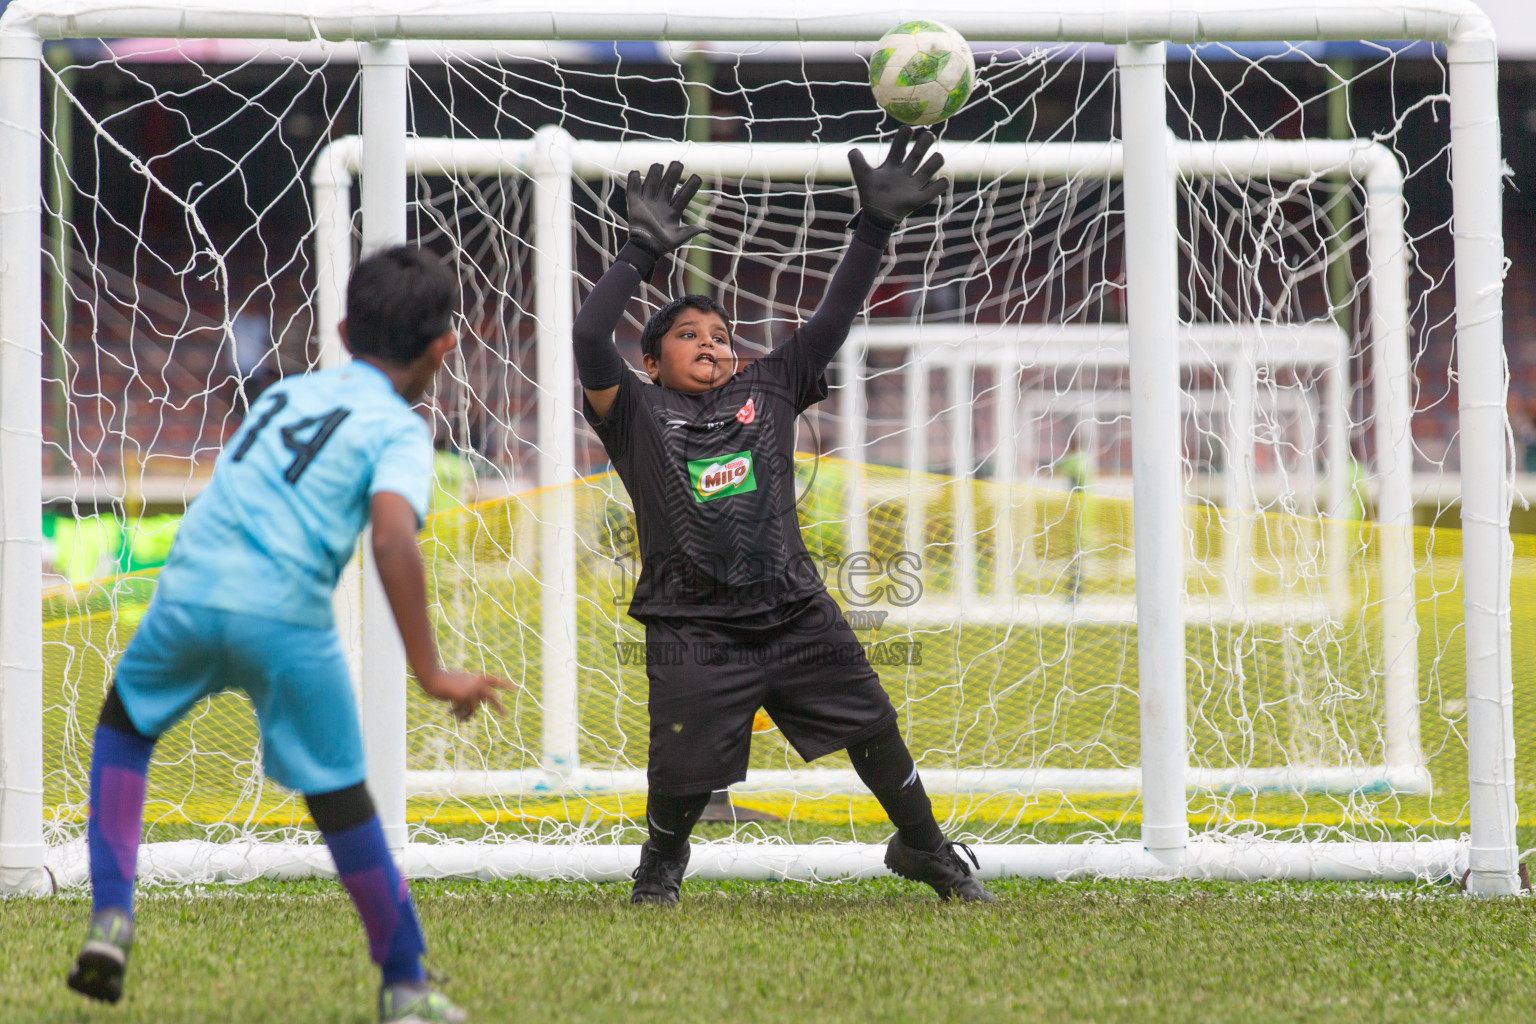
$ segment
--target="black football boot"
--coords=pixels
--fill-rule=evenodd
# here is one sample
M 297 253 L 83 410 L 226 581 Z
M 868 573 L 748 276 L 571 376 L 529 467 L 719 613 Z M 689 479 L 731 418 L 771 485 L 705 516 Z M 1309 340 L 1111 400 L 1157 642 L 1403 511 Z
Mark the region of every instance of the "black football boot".
M 946 841 L 937 851 L 932 852 L 915 849 L 903 843 L 898 832 L 888 844 L 884 860 L 887 867 L 897 876 L 930 885 L 943 900 L 949 900 L 953 896 L 964 902 L 992 902 L 996 899 L 973 874 L 971 866 L 980 867 L 974 854 L 966 844 Z M 957 851 L 963 851 L 970 860 L 969 866 Z
M 681 883 L 690 857 L 689 846 L 685 844 L 680 855 L 676 857 L 669 857 L 654 849 L 650 841 L 642 845 L 640 863 L 631 876 L 634 880 L 631 904 L 671 905 L 679 902 Z

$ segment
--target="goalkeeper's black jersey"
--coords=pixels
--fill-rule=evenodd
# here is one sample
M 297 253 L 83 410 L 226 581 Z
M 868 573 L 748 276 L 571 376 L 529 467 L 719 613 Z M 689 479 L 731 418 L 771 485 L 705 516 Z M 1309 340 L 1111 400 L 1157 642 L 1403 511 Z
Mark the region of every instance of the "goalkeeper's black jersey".
M 823 369 L 843 341 L 873 282 L 883 249 L 856 238 L 830 284 L 820 310 L 783 344 L 747 366 L 725 384 L 699 395 L 671 390 L 624 372 L 612 408 L 601 418 L 584 401 L 585 411 L 633 501 L 641 564 L 629 610 L 636 619 L 691 617 L 734 619 L 762 616 L 825 590 L 819 568 L 810 558 L 799 531 L 794 457 L 796 420 L 800 413 L 828 395 Z M 611 332 L 640 279 L 632 267 L 617 261 L 584 303 L 577 330 Z
M 793 458 L 796 416 L 827 393 L 824 377 L 795 339 L 750 365 L 722 386 L 698 395 L 667 389 L 627 374 L 606 417 L 599 419 L 586 410 L 633 502 L 641 565 L 629 611 L 634 617 L 707 615 L 716 619 L 758 614 L 824 590 L 798 529 Z

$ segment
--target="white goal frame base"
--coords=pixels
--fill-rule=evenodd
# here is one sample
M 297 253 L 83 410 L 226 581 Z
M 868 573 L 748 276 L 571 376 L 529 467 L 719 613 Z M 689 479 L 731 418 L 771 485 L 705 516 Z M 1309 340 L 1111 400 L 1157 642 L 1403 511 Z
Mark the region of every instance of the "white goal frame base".
M 982 879 L 1013 877 L 1064 881 L 1085 879 L 1359 881 L 1431 882 L 1462 877 L 1468 869 L 1470 844 L 1462 839 L 1413 842 L 1286 842 L 1195 837 L 1180 851 L 1151 852 L 1135 841 L 1074 844 L 972 844 Z M 640 859 L 639 844 L 556 844 L 512 841 L 497 844 L 409 843 L 396 853 L 403 873 L 414 879 L 471 878 L 482 880 L 522 879 L 627 882 Z M 144 845 L 138 857 L 138 878 L 143 881 L 182 885 L 336 877 L 332 858 L 323 843 L 215 843 L 187 840 Z M 828 881 L 889 877 L 882 844 L 794 844 L 733 842 L 692 844 L 688 878 L 701 879 Z M 84 840 L 50 850 L 47 865 L 51 883 L 61 890 L 85 884 L 88 856 Z

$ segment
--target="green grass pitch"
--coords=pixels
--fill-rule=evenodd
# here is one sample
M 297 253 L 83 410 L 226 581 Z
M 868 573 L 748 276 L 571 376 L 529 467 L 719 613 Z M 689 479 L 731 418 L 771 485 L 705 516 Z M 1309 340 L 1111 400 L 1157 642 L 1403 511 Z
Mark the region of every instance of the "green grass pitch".
M 808 1022 L 964 1021 L 1125 1022 L 1531 1020 L 1536 971 L 1529 901 L 1469 901 L 1452 885 L 995 881 L 996 906 L 942 906 L 925 887 L 887 880 L 836 884 L 687 882 L 681 908 L 630 908 L 626 884 L 414 882 L 431 950 L 428 962 L 477 1022 Z M 53 898 L 0 900 L 0 1022 L 371 1022 L 377 985 L 361 928 L 339 884 L 315 881 L 147 890 L 124 1004 L 90 1006 L 62 984 L 90 912 L 83 888 Z M 969 626 L 951 638 L 925 635 L 938 654 L 892 688 L 917 710 L 908 725 L 918 745 L 997 764 L 1034 763 L 1027 739 L 1054 726 L 1101 741 L 1070 767 L 1136 762 L 1133 634 L 1077 631 L 1070 659 L 1045 629 L 1008 634 Z M 1266 795 L 1224 810 L 1191 803 L 1196 831 L 1242 816 L 1317 837 L 1404 838 L 1465 835 L 1466 791 L 1458 536 L 1446 530 L 1433 539 L 1434 563 L 1417 576 L 1423 741 L 1437 789 L 1433 797 L 1342 800 Z M 48 803 L 79 830 L 93 721 L 110 655 L 125 641 L 151 582 L 126 581 L 108 610 L 104 591 L 61 606 L 47 649 Z M 488 575 L 461 610 L 447 570 L 433 578 L 447 620 L 475 627 L 443 638 L 455 660 L 472 663 L 477 653 L 525 683 L 508 722 L 478 721 L 467 751 L 502 769 L 532 766 L 539 746 L 538 672 L 522 633 L 538 626 L 538 591 L 517 577 Z M 244 822 L 248 808 L 233 787 L 255 741 L 249 714 L 226 698 L 175 732 L 152 776 L 151 840 L 206 837 L 210 821 Z M 601 765 L 641 763 L 626 741 L 644 737 L 643 670 L 612 663 L 612 601 L 583 604 L 582 760 Z M 1285 763 L 1289 720 L 1256 714 L 1250 736 L 1224 716 L 1220 682 L 1196 675 L 1190 684 L 1194 757 L 1223 765 L 1232 736 L 1259 744 L 1238 748 L 1248 764 Z M 1082 818 L 954 821 L 956 833 L 1020 841 L 1068 841 L 1137 835 L 1135 807 L 1078 800 Z M 1536 540 L 1517 536 L 1514 624 L 1517 750 L 1536 745 L 1536 703 L 1525 697 L 1536 657 Z M 888 823 L 803 816 L 763 831 L 805 843 L 822 839 L 884 841 Z M 413 767 L 452 763 L 452 745 L 416 699 Z M 970 738 L 1011 744 L 1009 751 L 980 751 L 945 732 L 995 706 L 1000 717 Z M 1266 682 L 1262 631 L 1254 631 L 1244 691 L 1283 706 Z M 497 835 L 546 834 L 531 802 L 502 809 Z M 1364 732 L 1364 751 L 1373 753 L 1375 707 L 1367 693 L 1360 712 L 1335 709 L 1333 722 Z M 480 823 L 434 818 L 421 806 L 431 830 L 446 838 L 484 839 Z M 768 733 L 756 754 L 758 767 L 797 766 Z M 1516 799 L 1531 807 L 1536 759 L 1519 759 Z M 479 533 L 451 538 L 489 562 L 501 549 Z M 1329 657 L 1370 653 L 1367 615 L 1354 640 Z M 594 549 L 581 562 L 590 591 L 607 556 Z M 1209 635 L 1191 633 L 1191 649 L 1213 664 Z M 1520 849 L 1536 848 L 1536 828 L 1526 820 L 1517 839 Z M 194 787 L 184 753 L 196 749 L 203 765 Z M 631 808 L 623 841 L 641 840 Z M 1065 687 L 1067 672 L 1103 685 Z M 597 816 L 592 828 L 620 827 L 621 818 Z M 1028 680 L 1001 696 L 997 680 Z M 593 809 L 573 802 L 572 824 Z M 697 838 L 724 838 L 706 825 Z
M 926 889 L 896 880 L 835 884 L 689 882 L 680 908 L 631 908 L 625 885 L 533 882 L 418 882 L 413 885 L 432 949 L 428 964 L 449 976 L 448 989 L 481 1022 L 663 1022 L 1082 1021 L 1528 1021 L 1536 977 L 1530 908 L 1519 901 L 1469 901 L 1453 888 L 1376 884 L 1056 883 L 1010 880 L 993 884 L 1002 901 L 991 907 L 942 906 Z M 115 1007 L 89 1005 L 62 985 L 90 909 L 85 895 L 0 901 L 0 1020 L 8 1022 L 363 1022 L 373 1020 L 375 980 L 359 926 L 338 884 L 317 881 L 150 891 L 140 903 L 139 936 L 124 1002 Z

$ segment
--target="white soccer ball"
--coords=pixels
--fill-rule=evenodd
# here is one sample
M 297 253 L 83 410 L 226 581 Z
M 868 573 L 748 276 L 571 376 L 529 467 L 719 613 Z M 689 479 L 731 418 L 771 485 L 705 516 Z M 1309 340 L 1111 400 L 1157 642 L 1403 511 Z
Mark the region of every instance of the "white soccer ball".
M 879 42 L 871 58 L 869 81 L 877 103 L 899 121 L 913 125 L 929 125 L 945 119 L 959 109 L 970 96 L 975 79 L 975 62 L 968 44 L 956 31 L 938 22 L 919 20 L 905 23 L 888 32 Z

